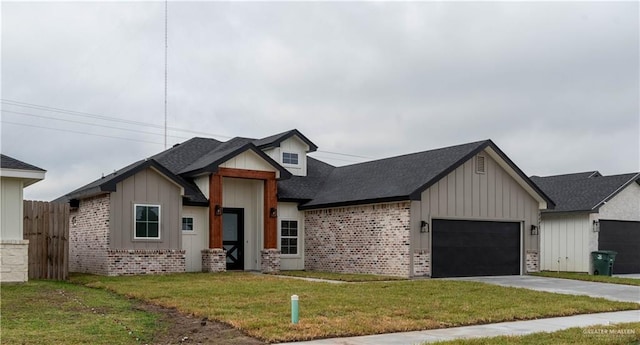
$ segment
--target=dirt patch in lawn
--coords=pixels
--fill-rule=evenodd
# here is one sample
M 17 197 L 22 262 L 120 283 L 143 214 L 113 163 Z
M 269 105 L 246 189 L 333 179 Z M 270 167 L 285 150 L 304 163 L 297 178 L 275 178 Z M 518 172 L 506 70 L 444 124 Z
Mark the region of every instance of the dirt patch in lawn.
M 139 309 L 161 315 L 162 320 L 166 326 L 164 330 L 154 336 L 152 344 L 199 344 L 228 345 L 257 345 L 266 343 L 246 335 L 237 329 L 222 323 L 185 314 L 179 312 L 175 309 L 140 302 L 136 307 Z

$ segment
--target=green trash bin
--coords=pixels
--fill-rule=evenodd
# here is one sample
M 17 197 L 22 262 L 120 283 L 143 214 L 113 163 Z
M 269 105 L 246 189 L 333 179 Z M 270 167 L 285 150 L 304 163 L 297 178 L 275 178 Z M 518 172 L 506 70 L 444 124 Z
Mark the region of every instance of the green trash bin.
M 608 250 L 599 250 L 591 253 L 592 256 L 593 272 L 594 275 L 602 275 L 611 276 L 613 272 L 613 266 L 617 252 Z

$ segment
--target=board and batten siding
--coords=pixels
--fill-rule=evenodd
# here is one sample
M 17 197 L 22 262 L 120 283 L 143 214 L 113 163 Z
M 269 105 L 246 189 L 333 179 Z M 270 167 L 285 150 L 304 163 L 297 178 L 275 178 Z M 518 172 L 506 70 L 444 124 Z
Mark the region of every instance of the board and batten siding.
M 263 245 L 264 217 L 264 182 L 260 180 L 233 178 L 224 177 L 222 182 L 223 208 L 242 208 L 244 211 L 244 260 L 245 270 L 259 270 L 261 266 L 260 257 L 260 252 Z
M 420 221 L 423 220 L 431 224 L 433 219 L 462 219 L 488 221 L 496 221 L 519 222 L 523 225 L 523 259 L 525 251 L 537 251 L 539 246 L 538 239 L 536 235 L 530 235 L 530 225 L 539 225 L 539 203 L 500 166 L 486 151 L 480 154 L 485 157 L 485 173 L 476 173 L 476 156 L 470 159 L 427 189 L 421 195 L 421 200 L 412 202 L 411 215 L 413 251 L 430 251 L 431 232 L 420 233 Z
M 147 168 L 116 184 L 116 191 L 111 193 L 110 216 L 109 220 L 110 236 L 109 249 L 142 249 L 146 250 L 163 249 L 181 249 L 181 230 L 182 188 L 166 177 L 152 168 Z M 161 211 L 160 239 L 134 240 L 134 204 L 142 204 L 161 205 Z
M 273 166 L 257 154 L 251 150 L 247 150 L 237 155 L 225 162 L 219 165 L 219 167 L 228 168 L 247 170 L 267 171 L 271 171 L 276 172 L 276 177 L 279 177 L 279 171 Z
M 202 255 L 201 251 L 208 248 L 209 240 L 209 223 L 208 214 L 209 208 L 207 207 L 184 206 L 182 209 L 182 217 L 189 217 L 193 218 L 193 231 L 182 231 L 182 247 L 185 251 L 185 268 L 187 272 L 202 272 Z
M 24 184 L 23 180 L 15 178 L 1 177 L 0 180 L 0 223 L 0 239 L 4 241 L 14 240 L 19 241 L 23 240 L 23 192 Z
M 597 233 L 593 232 L 592 227 L 592 223 L 595 218 L 595 214 L 584 213 L 552 214 L 547 213 L 543 215 L 541 223 L 540 234 L 541 247 L 540 254 L 540 264 L 542 270 L 557 271 L 586 272 L 590 272 L 590 252 L 597 249 Z
M 304 214 L 298 210 L 297 203 L 278 202 L 278 223 L 277 227 L 278 231 L 278 249 L 281 249 L 281 236 L 282 232 L 281 230 L 282 220 L 292 220 L 297 221 L 298 227 L 298 254 L 294 255 L 289 255 L 285 254 L 281 255 L 281 270 L 300 270 L 304 269 Z
M 292 174 L 296 176 L 307 176 L 307 160 L 306 153 L 310 150 L 309 146 L 297 137 L 293 136 L 281 142 L 279 147 L 272 148 L 264 151 L 269 156 L 288 170 Z M 282 156 L 282 152 L 297 153 L 299 160 L 299 165 L 283 164 Z

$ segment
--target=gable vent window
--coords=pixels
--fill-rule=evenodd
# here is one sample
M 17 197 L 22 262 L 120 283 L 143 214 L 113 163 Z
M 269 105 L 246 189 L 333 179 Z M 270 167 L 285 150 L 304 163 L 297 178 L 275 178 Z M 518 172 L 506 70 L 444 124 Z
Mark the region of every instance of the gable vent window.
M 283 152 L 282 156 L 283 160 L 283 164 L 286 164 L 297 165 L 299 162 L 297 153 Z
M 484 156 L 479 155 L 477 156 L 476 157 L 476 173 L 481 174 L 487 173 L 486 172 L 486 160 Z

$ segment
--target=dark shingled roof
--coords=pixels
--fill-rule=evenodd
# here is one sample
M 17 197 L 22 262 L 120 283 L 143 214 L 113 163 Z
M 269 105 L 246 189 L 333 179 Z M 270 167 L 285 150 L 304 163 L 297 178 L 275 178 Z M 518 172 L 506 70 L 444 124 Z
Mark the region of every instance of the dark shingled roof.
M 305 202 L 311 200 L 318 193 L 325 182 L 327 177 L 335 168 L 335 167 L 311 157 L 307 157 L 307 176 L 293 176 L 289 179 L 278 182 L 278 199 L 281 201 L 300 201 Z
M 488 140 L 400 156 L 335 168 L 327 177 L 323 186 L 310 202 L 304 204 L 302 208 L 317 208 L 325 206 L 336 206 L 367 202 L 377 202 L 401 200 L 409 200 L 416 191 L 422 191 L 424 186 L 434 180 L 443 177 L 445 172 L 451 171 L 456 164 L 469 159 L 489 144 Z
M 3 154 L 0 154 L 0 167 L 7 169 L 25 170 L 36 171 L 47 171 L 45 170 L 30 164 L 24 162 Z
M 318 147 L 305 136 L 296 129 L 292 130 L 288 131 L 253 141 L 254 144 L 261 149 L 278 146 L 281 142 L 293 136 L 297 136 L 310 147 L 308 152 L 312 152 L 316 151 Z
M 547 212 L 594 212 L 606 202 L 613 197 L 626 186 L 634 181 L 640 183 L 640 173 L 632 173 L 608 176 L 603 176 L 597 171 L 541 177 L 532 175 L 531 180 L 556 202 L 556 209 L 544 211 Z

